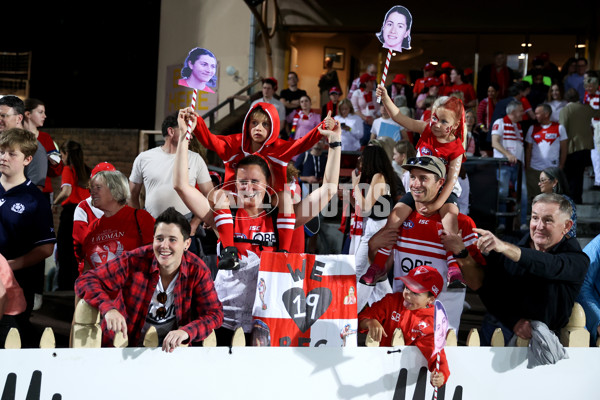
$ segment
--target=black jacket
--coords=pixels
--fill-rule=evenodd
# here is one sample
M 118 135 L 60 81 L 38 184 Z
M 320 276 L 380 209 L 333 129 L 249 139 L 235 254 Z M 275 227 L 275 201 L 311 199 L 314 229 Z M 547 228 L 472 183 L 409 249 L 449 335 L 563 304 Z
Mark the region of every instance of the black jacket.
M 537 251 L 529 247 L 530 237 L 528 233 L 518 244 L 521 249 L 521 259 L 516 263 L 493 251 L 487 258 L 483 285 L 477 292 L 488 311 L 511 330 L 519 319 L 525 319 L 543 321 L 552 331 L 557 331 L 566 325 L 571 314 L 575 300 L 578 295 L 589 265 L 589 257 L 583 252 L 576 238 L 563 239 L 547 252 Z

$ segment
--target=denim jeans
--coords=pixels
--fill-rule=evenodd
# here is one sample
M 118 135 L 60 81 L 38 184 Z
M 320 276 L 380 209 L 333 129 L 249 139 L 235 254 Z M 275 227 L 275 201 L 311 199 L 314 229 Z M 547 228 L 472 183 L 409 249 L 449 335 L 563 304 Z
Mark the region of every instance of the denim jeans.
M 511 184 L 517 189 L 515 186 L 519 177 L 519 164 L 513 165 L 503 165 L 499 168 L 497 177 L 498 181 L 498 192 L 500 200 L 498 211 L 502 212 L 506 212 L 506 204 L 505 199 L 509 198 L 509 185 Z M 527 191 L 526 182 L 523 178 L 524 174 L 521 170 L 520 180 L 521 184 L 520 215 L 520 225 L 527 224 Z M 499 224 L 506 224 L 506 217 L 499 217 Z

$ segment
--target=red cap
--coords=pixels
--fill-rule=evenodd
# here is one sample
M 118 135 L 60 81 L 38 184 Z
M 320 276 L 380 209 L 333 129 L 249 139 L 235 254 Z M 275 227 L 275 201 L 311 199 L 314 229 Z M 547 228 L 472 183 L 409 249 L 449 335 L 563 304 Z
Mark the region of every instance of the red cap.
M 442 82 L 439 78 L 435 77 L 430 77 L 426 78 L 424 85 L 427 88 L 429 88 L 433 86 L 442 86 Z
M 396 278 L 402 280 L 408 289 L 415 293 L 431 292 L 436 297 L 440 294 L 443 288 L 443 279 L 441 275 L 434 267 L 428 266 L 420 266 L 412 269 L 407 276 Z
M 448 61 L 444 62 L 443 62 L 441 66 L 442 69 L 454 69 L 455 67 Z
M 334 86 L 335 87 L 333 87 L 329 90 L 329 94 L 331 94 L 336 93 L 341 95 L 342 93 L 342 92 L 339 88 Z
M 90 178 L 94 177 L 98 172 L 103 171 L 116 171 L 116 169 L 111 163 L 105 162 L 101 162 L 94 167 L 91 173 L 91 174 Z
M 277 91 L 278 85 L 278 81 L 273 77 L 267 77 L 269 78 L 264 78 L 262 81 L 263 85 L 265 83 L 269 83 L 273 86 L 273 90 L 276 91 Z
M 423 69 L 426 71 L 435 71 L 436 68 L 435 65 L 431 64 L 432 63 L 429 63 L 425 64 L 425 65 Z
M 403 84 L 401 85 L 406 85 L 408 84 L 406 76 L 403 74 L 396 74 L 392 82 L 392 83 Z
M 360 83 L 365 83 L 369 81 L 373 81 L 376 80 L 376 77 L 368 73 L 364 73 L 359 77 Z
M 472 75 L 474 71 L 473 70 L 473 69 L 469 67 L 465 69 L 464 70 L 464 74 L 465 76 L 470 75 Z

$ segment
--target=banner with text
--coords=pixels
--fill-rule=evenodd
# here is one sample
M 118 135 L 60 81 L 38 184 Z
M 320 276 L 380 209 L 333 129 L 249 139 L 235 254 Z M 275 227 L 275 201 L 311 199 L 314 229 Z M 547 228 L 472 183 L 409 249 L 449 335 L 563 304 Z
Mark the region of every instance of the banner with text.
M 272 253 L 262 253 L 253 312 L 254 321 L 252 341 L 254 345 L 265 346 L 331 346 L 356 347 L 357 319 L 356 292 L 356 279 L 354 256 Z

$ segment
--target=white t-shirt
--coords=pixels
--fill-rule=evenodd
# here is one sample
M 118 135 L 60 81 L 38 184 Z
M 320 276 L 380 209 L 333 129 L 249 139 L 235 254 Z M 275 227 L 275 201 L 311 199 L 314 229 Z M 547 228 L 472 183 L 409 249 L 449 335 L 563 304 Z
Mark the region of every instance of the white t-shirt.
M 155 219 L 161 213 L 169 207 L 173 206 L 177 211 L 185 215 L 190 212 L 174 189 L 173 186 L 173 169 L 175 158 L 175 154 L 166 153 L 160 146 L 141 153 L 135 159 L 130 177 L 130 181 L 137 184 L 143 184 L 146 189 L 146 195 L 145 208 Z M 193 186 L 211 181 L 207 166 L 200 155 L 188 150 L 189 184 Z
M 382 117 L 378 117 L 380 118 L 375 119 L 371 129 L 371 133 L 376 135 L 376 137 L 380 137 L 384 136 L 391 137 L 395 141 L 401 140 L 401 133 L 400 135 L 401 126 L 391 118 L 385 119 Z
M 535 170 L 542 171 L 549 167 L 555 167 L 559 166 L 560 150 L 560 142 L 568 140 L 566 129 L 557 123 L 553 122 L 547 125 L 543 125 L 531 126 L 527 133 L 525 141 L 532 145 L 531 152 L 531 158 L 530 167 Z
M 161 279 L 159 279 L 153 295 L 148 309 L 148 313 L 146 317 L 146 321 L 142 330 L 141 338 L 144 338 L 146 333 L 150 326 L 154 326 L 156 328 L 159 340 L 159 345 L 162 345 L 163 340 L 168 333 L 176 328 L 176 318 L 174 306 L 174 288 L 178 278 L 179 273 L 178 272 L 165 291 Z M 166 303 L 160 303 L 157 298 L 160 293 L 166 292 L 167 298 Z M 159 308 L 164 307 L 167 311 L 164 317 L 157 316 L 157 311 Z
M 338 114 L 333 118 L 338 121 L 339 121 L 342 128 L 342 151 L 357 151 L 361 148 L 360 141 L 363 136 L 363 122 L 361 118 L 354 114 L 350 114 L 345 118 Z

